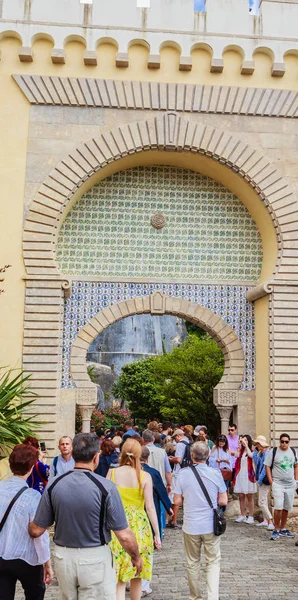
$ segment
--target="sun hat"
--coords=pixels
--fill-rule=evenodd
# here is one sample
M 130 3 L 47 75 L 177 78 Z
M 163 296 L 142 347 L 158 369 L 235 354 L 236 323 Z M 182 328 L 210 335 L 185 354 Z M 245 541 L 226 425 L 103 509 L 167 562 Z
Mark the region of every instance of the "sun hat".
M 184 437 L 184 433 L 182 429 L 176 429 L 173 434 L 172 436 L 173 438 L 177 436 L 178 435 L 183 435 Z
M 253 443 L 256 444 L 258 443 L 259 444 L 263 447 L 270 447 L 270 445 L 267 441 L 265 436 L 260 435 L 255 439 L 254 438 Z
M 122 438 L 119 436 L 115 436 L 112 440 L 114 444 L 116 447 L 121 445 L 122 441 Z
M 197 436 L 198 436 L 200 431 L 203 426 L 198 425 L 198 426 L 195 427 L 194 431 L 194 435 Z

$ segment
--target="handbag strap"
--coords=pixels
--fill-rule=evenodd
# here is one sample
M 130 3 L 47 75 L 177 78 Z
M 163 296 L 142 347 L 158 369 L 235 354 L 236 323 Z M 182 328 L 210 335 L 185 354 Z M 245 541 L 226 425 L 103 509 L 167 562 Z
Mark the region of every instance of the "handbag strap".
M 36 470 L 37 474 L 42 482 L 45 488 L 45 486 L 46 486 L 48 482 L 42 475 L 39 468 L 38 461 L 37 461 L 35 465 Z
M 28 490 L 28 486 L 23 486 L 25 487 L 21 488 L 13 498 L 8 506 L 2 519 L 0 523 L 0 532 L 1 532 L 7 519 L 12 508 L 15 503 L 21 495 L 27 488 Z
M 195 466 L 191 466 L 191 468 L 201 488 L 208 503 L 210 507 L 210 508 L 214 509 L 210 496 L 203 482 L 201 477 L 198 472 Z

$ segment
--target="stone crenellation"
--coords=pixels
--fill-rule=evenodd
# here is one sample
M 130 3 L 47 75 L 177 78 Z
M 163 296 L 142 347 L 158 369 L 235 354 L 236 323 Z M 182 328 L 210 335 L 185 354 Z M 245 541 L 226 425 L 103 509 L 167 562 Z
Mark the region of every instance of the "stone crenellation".
M 33 45 L 39 39 L 48 39 L 53 45 L 51 59 L 54 64 L 62 64 L 66 61 L 65 46 L 72 41 L 79 41 L 85 46 L 84 59 L 85 66 L 95 66 L 97 62 L 97 47 L 108 42 L 116 48 L 115 64 L 120 70 L 129 66 L 129 49 L 134 45 L 143 45 L 148 51 L 148 69 L 160 69 L 160 53 L 163 48 L 172 47 L 180 53 L 179 70 L 189 72 L 192 68 L 192 52 L 197 49 L 206 50 L 210 55 L 210 72 L 219 73 L 224 69 L 223 53 L 234 49 L 241 57 L 241 74 L 252 75 L 255 69 L 254 59 L 257 52 L 266 53 L 271 59 L 271 76 L 279 78 L 284 76 L 286 68 L 284 58 L 288 54 L 298 54 L 298 42 L 296 24 L 298 20 L 298 3 L 272 0 L 262 0 L 258 15 L 249 13 L 249 0 L 206 0 L 204 13 L 195 11 L 193 0 L 151 0 L 150 8 L 138 8 L 136 0 L 112 0 L 106 3 L 97 0 L 85 5 L 79 0 L 51 0 L 33 0 L 29 3 L 25 0 L 2 0 L 0 14 L 0 37 L 15 36 L 20 40 L 19 59 L 23 62 L 32 62 L 34 58 Z

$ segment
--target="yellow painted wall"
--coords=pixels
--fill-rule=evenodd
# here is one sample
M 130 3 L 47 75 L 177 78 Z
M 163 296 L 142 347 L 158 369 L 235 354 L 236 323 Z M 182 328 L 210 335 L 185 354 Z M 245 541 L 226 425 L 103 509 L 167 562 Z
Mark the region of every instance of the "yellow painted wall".
M 0 192 L 0 220 L 1 226 L 0 249 L 0 265 L 8 263 L 13 267 L 6 273 L 4 287 L 6 292 L 0 299 L 1 317 L 0 364 L 14 366 L 21 365 L 24 292 L 24 269 L 21 251 L 21 241 L 26 161 L 30 106 L 11 77 L 12 73 L 47 75 L 93 77 L 120 79 L 212 84 L 216 85 L 253 86 L 298 89 L 297 66 L 298 56 L 285 56 L 287 70 L 284 78 L 272 78 L 270 74 L 271 62 L 269 57 L 260 53 L 255 55 L 256 69 L 253 76 L 240 75 L 241 56 L 235 51 L 227 51 L 224 55 L 224 71 L 220 74 L 210 74 L 210 55 L 204 49 L 193 50 L 193 68 L 191 72 L 178 71 L 179 53 L 173 48 L 162 48 L 161 53 L 161 70 L 148 70 L 147 65 L 148 50 L 142 46 L 132 46 L 129 51 L 130 67 L 123 69 L 115 67 L 116 48 L 110 44 L 103 44 L 98 47 L 98 66 L 86 67 L 83 62 L 84 45 L 73 41 L 66 45 L 66 65 L 53 65 L 50 56 L 52 43 L 46 40 L 37 40 L 34 45 L 34 62 L 21 64 L 18 57 L 20 42 L 16 39 L 7 37 L 1 40 L 0 83 L 1 93 L 0 116 L 1 137 L 0 154 L 1 165 Z M 276 254 L 276 242 L 270 219 L 262 204 L 248 185 L 236 175 L 219 165 L 203 157 L 166 156 L 166 164 L 177 164 L 200 171 L 218 180 L 236 194 L 245 204 L 258 225 L 263 239 L 265 256 L 262 278 L 270 277 Z M 265 362 L 268 358 L 267 329 L 268 318 L 262 321 L 262 327 L 257 335 L 258 353 Z M 146 164 L 146 161 L 164 162 L 165 158 L 160 154 L 153 156 L 148 154 L 122 160 L 121 167 L 127 168 L 136 164 Z M 267 377 L 267 369 L 264 374 L 258 369 L 258 389 L 262 390 L 261 395 L 268 399 L 268 390 L 264 382 Z M 264 418 L 258 407 L 259 423 Z M 257 306 L 257 315 L 261 312 Z M 114 168 L 119 169 L 120 163 Z M 106 170 L 105 175 L 111 174 Z M 258 329 L 260 324 L 258 315 Z

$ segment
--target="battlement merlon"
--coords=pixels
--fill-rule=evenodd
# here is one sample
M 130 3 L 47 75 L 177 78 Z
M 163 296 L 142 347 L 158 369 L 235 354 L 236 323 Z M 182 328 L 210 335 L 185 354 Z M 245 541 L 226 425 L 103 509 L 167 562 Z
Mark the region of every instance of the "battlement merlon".
M 178 49 L 181 55 L 183 70 L 190 70 L 191 50 L 202 47 L 209 50 L 215 65 L 222 59 L 223 52 L 228 49 L 236 49 L 242 56 L 243 64 L 250 64 L 256 51 L 260 49 L 271 57 L 273 64 L 272 75 L 283 76 L 284 55 L 288 53 L 298 54 L 298 0 L 261 0 L 258 16 L 249 12 L 249 0 L 206 0 L 205 12 L 194 11 L 194 0 L 112 0 L 93 0 L 88 3 L 77 0 L 4 0 L 0 4 L 0 37 L 13 34 L 21 40 L 23 48 L 28 50 L 22 57 L 29 55 L 34 41 L 40 37 L 48 37 L 54 44 L 54 62 L 63 62 L 63 52 L 66 42 L 73 40 L 80 40 L 85 44 L 87 53 L 94 52 L 99 44 L 107 41 L 113 43 L 117 48 L 119 57 L 117 66 L 127 66 L 127 55 L 130 44 L 138 42 L 148 47 L 149 55 L 157 58 L 151 63 L 158 69 L 158 58 L 161 48 L 168 44 Z M 96 58 L 89 54 L 87 64 L 95 64 Z M 151 4 L 148 8 L 136 6 L 139 4 Z

